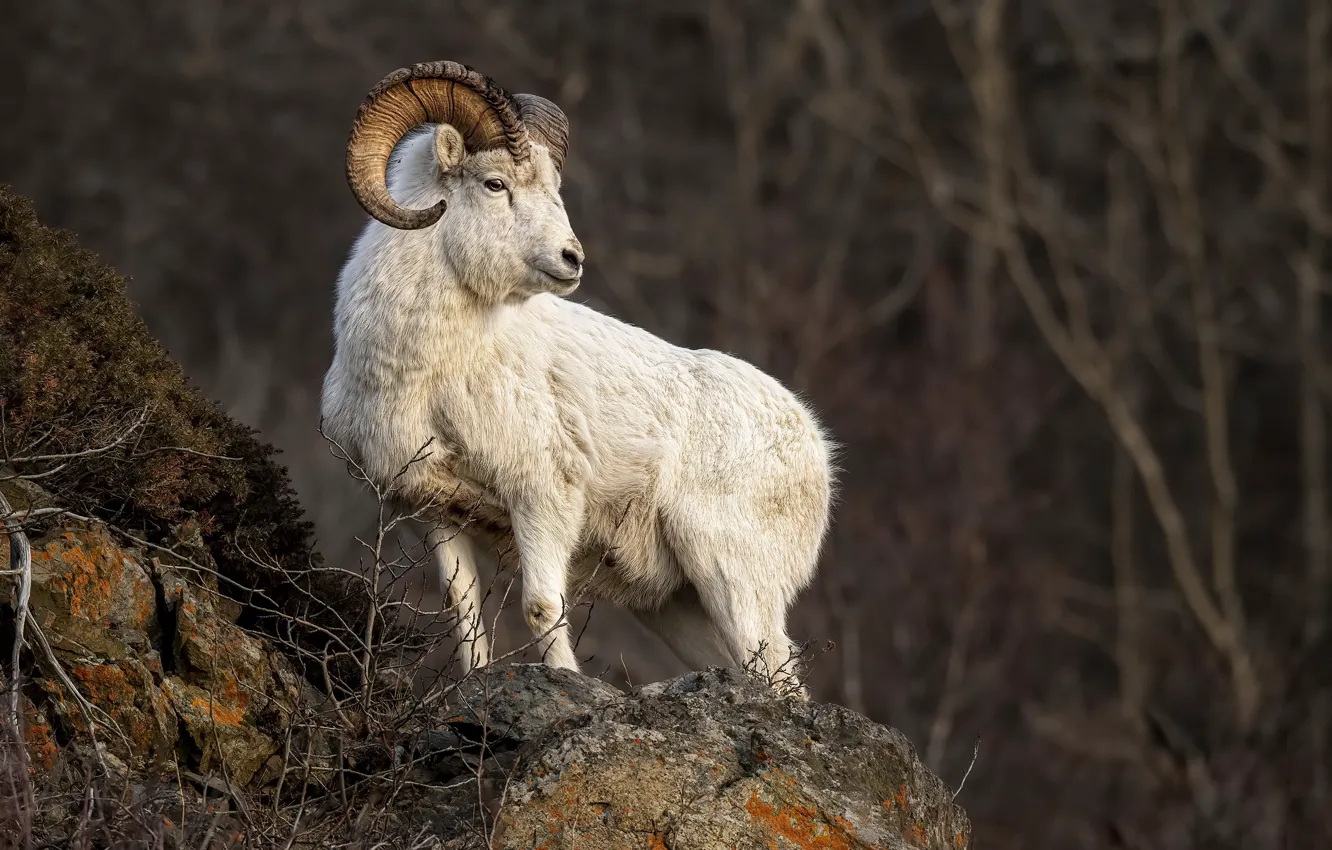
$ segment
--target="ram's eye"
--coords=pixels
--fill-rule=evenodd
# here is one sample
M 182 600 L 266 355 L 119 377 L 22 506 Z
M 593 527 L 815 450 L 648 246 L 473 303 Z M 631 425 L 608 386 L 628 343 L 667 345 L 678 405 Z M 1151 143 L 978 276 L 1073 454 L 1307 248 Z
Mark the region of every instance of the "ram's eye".
M 485 181 L 484 185 L 487 190 L 497 193 L 505 190 L 505 184 L 503 180 L 496 178 L 492 178 Z

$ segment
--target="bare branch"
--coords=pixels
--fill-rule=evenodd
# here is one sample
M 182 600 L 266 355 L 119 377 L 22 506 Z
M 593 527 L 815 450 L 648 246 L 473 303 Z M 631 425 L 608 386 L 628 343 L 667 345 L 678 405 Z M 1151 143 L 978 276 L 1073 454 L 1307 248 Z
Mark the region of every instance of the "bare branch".
M 14 594 L 15 634 L 7 679 L 9 694 L 9 719 L 13 742 L 20 753 L 26 771 L 26 750 L 23 745 L 24 739 L 21 710 L 23 671 L 21 664 L 21 656 L 25 643 L 25 628 L 29 615 L 29 605 L 31 594 L 31 550 L 28 539 L 22 531 L 12 527 L 9 517 L 13 512 L 4 494 L 0 491 L 0 520 L 3 524 L 8 537 L 9 563 L 8 573 L 16 578 Z
M 953 794 L 953 798 L 955 801 L 962 791 L 968 778 L 974 767 L 977 760 L 981 741 L 981 737 L 978 733 L 973 749 L 972 757 L 967 769 L 958 787 Z
M 1300 354 L 1303 368 L 1301 377 L 1300 424 L 1304 543 L 1306 552 L 1309 595 L 1304 637 L 1311 646 L 1324 634 L 1332 575 L 1332 534 L 1329 530 L 1328 457 L 1326 421 L 1318 378 L 1327 371 L 1322 353 L 1322 273 L 1326 260 L 1325 237 L 1310 226 L 1307 246 L 1295 262 L 1299 293 Z M 1322 206 L 1329 176 L 1327 136 L 1332 129 L 1327 101 L 1330 92 L 1326 45 L 1332 13 L 1326 0 L 1315 0 L 1310 5 L 1307 40 L 1307 108 L 1309 116 L 1310 162 L 1309 183 L 1316 194 L 1315 205 Z

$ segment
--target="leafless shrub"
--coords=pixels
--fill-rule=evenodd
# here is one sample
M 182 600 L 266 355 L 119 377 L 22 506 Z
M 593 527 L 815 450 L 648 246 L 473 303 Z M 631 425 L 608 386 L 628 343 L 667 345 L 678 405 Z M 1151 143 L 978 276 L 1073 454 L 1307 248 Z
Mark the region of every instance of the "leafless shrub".
M 299 694 L 285 717 L 280 768 L 262 788 L 240 789 L 229 780 L 225 760 L 216 774 L 202 777 L 179 766 L 175 781 L 146 786 L 95 743 L 104 735 L 124 732 L 68 675 L 26 603 L 32 570 L 28 537 L 71 515 L 55 507 L 14 507 L 0 495 L 0 514 L 9 542 L 10 567 L 2 574 L 14 586 L 12 656 L 6 663 L 1 818 L 7 846 L 31 847 L 42 838 L 34 823 L 57 824 L 71 846 L 164 847 L 294 846 L 314 843 L 365 848 L 386 840 L 419 847 L 430 827 L 400 815 L 393 805 L 409 795 L 440 795 L 456 816 L 449 828 L 485 846 L 514 764 L 496 761 L 484 723 L 476 740 L 454 738 L 446 747 L 434 743 L 443 717 L 458 710 L 458 686 L 486 669 L 459 674 L 458 644 L 446 636 L 459 612 L 423 606 L 424 595 L 411 587 L 431 561 L 421 547 L 392 548 L 393 536 L 407 517 L 395 511 L 392 487 L 373 491 L 379 506 L 374 535 L 359 540 L 364 554 L 358 566 L 314 564 L 305 575 L 248 551 L 264 586 L 247 589 L 185 551 L 146 538 L 146 532 L 109 526 L 128 545 L 172 555 L 201 593 L 245 598 L 251 619 L 266 624 L 261 636 L 286 657 L 298 660 L 321 686 Z M 24 743 L 24 695 L 41 700 L 26 684 L 34 656 L 41 656 L 82 709 L 93 749 L 43 773 L 29 764 Z M 6 479 L 40 481 L 67 458 L 24 451 L 0 460 Z M 516 575 L 501 573 L 493 577 L 485 595 L 498 612 L 507 606 Z M 539 637 L 495 653 L 492 664 L 509 662 L 539 645 Z M 422 763 L 452 763 L 445 776 Z M 131 438 L 133 423 L 107 447 Z M 373 490 L 350 461 L 349 470 Z

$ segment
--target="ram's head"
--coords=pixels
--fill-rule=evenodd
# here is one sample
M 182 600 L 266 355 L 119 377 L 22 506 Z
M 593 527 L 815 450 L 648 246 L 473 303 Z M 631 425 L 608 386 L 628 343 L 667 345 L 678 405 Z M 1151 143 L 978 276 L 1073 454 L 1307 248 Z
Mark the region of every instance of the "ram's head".
M 568 149 L 569 122 L 559 106 L 534 94 L 510 94 L 489 78 L 464 65 L 443 61 L 418 64 L 389 73 L 368 95 L 356 116 L 347 150 L 347 177 L 358 202 L 373 218 L 395 229 L 414 230 L 430 227 L 447 214 L 451 217 L 441 235 L 441 249 L 469 287 L 500 298 L 524 297 L 539 292 L 566 294 L 576 289 L 582 273 L 583 251 L 571 228 L 560 195 L 560 174 Z M 433 142 L 403 155 L 394 183 L 413 196 L 429 198 L 434 204 L 424 208 L 406 208 L 390 195 L 387 172 L 390 155 L 407 134 L 424 124 L 434 124 Z

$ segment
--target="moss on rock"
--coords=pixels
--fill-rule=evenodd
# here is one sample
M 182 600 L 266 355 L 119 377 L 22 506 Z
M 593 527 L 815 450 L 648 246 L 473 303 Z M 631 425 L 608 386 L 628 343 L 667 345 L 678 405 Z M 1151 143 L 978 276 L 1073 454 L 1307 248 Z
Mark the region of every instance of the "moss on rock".
M 20 454 L 38 444 L 42 455 L 73 454 L 107 446 L 143 419 L 131 438 L 110 449 L 70 460 L 58 473 L 42 481 L 68 508 L 127 526 L 161 531 L 193 515 L 204 526 L 206 539 L 223 572 L 241 579 L 253 571 L 243 552 L 259 552 L 279 566 L 301 568 L 312 560 L 311 524 L 304 519 L 283 467 L 274 461 L 275 449 L 257 439 L 253 430 L 233 420 L 187 382 L 180 368 L 150 334 L 127 297 L 125 279 L 91 252 L 81 249 L 72 233 L 40 224 L 28 200 L 0 183 L 0 414 L 3 418 L 6 455 Z

